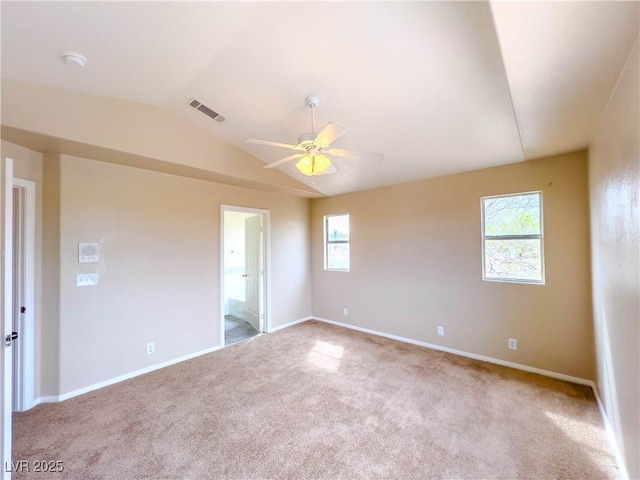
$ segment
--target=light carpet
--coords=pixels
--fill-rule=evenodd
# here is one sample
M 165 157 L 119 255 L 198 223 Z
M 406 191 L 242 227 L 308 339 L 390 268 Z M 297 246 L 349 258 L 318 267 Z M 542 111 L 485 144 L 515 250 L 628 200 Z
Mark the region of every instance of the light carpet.
M 59 403 L 41 405 L 25 413 L 14 414 L 13 461 L 62 461 L 65 469 L 62 474 L 15 473 L 15 478 L 123 479 L 286 478 L 317 478 L 340 479 L 377 478 L 417 479 L 434 478 L 513 478 L 613 479 L 618 474 L 591 388 L 316 322 L 310 321 Z

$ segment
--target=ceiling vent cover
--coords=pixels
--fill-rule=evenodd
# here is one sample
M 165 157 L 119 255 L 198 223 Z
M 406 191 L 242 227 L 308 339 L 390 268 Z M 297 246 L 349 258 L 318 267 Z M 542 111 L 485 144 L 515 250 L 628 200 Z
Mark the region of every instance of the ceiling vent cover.
M 225 117 L 221 116 L 221 115 L 205 105 L 195 99 L 192 99 L 189 104 L 192 107 L 201 112 L 220 123 L 224 121 Z

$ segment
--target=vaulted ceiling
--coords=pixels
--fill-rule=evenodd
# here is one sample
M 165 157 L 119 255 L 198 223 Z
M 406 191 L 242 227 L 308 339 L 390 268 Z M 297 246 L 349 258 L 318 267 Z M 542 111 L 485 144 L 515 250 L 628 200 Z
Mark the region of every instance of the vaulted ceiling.
M 315 112 L 318 128 L 330 121 L 349 126 L 349 131 L 335 142 L 336 147 L 383 153 L 384 162 L 335 159 L 337 174 L 308 178 L 301 175 L 292 161 L 280 169 L 324 194 L 331 195 L 532 159 L 587 147 L 627 58 L 639 34 L 640 2 L 281 2 L 2 2 L 2 77 L 159 106 L 268 163 L 292 154 L 289 150 L 244 143 L 247 137 L 295 144 L 300 134 L 311 130 L 310 111 L 304 101 L 308 94 L 318 95 L 322 102 Z M 193 97 L 226 117 L 224 123 L 217 122 L 188 106 Z M 68 67 L 60 56 L 69 51 L 82 54 L 89 60 L 83 69 Z

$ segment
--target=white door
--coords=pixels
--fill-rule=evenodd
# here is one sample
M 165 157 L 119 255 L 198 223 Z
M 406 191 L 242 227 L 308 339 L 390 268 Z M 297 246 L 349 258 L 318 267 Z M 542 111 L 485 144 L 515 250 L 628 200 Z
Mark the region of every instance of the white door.
M 11 443 L 12 427 L 11 423 L 12 405 L 12 353 L 11 342 L 13 318 L 12 311 L 13 296 L 12 289 L 13 278 L 12 271 L 13 261 L 12 248 L 13 176 L 12 159 L 2 158 L 0 167 L 0 196 L 2 200 L 0 227 L 0 259 L 1 263 L 0 288 L 2 292 L 2 298 L 0 304 L 2 315 L 2 349 L 1 360 L 2 378 L 0 396 L 2 412 L 0 423 L 2 431 L 2 465 L 3 475 L 5 479 L 11 478 Z
M 19 338 L 12 344 L 13 356 L 13 411 L 26 411 L 32 407 L 34 399 L 34 301 L 35 251 L 35 182 L 13 177 L 13 245 L 12 249 L 13 259 L 13 331 L 18 332 Z
M 262 215 L 256 215 L 245 219 L 245 320 L 257 330 L 261 332 L 260 317 L 260 290 L 261 258 L 262 245 L 261 236 L 262 231 L 261 224 Z

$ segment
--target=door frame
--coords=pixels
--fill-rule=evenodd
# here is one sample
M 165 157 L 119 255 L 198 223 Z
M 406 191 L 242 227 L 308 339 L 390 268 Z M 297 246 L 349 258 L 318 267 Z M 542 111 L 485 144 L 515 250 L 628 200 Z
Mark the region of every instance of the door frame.
M 225 348 L 225 322 L 224 305 L 225 283 L 225 262 L 224 257 L 225 247 L 224 236 L 225 212 L 231 212 L 248 213 L 262 215 L 264 220 L 264 232 L 262 248 L 264 249 L 264 263 L 263 270 L 264 280 L 261 293 L 264 300 L 264 310 L 262 323 L 264 332 L 267 333 L 271 331 L 271 303 L 270 298 L 271 286 L 270 282 L 271 277 L 270 238 L 270 210 L 247 207 L 222 204 L 220 206 L 220 311 L 220 348 Z
M 12 232 L 13 220 L 13 159 L 3 156 L 0 160 L 0 194 L 2 207 L 0 211 L 0 216 L 2 236 L 0 240 L 0 270 L 2 295 L 0 297 L 0 321 L 2 325 L 2 351 L 0 355 L 0 366 L 2 370 L 2 379 L 0 383 L 0 425 L 2 444 L 0 453 L 3 473 L 2 477 L 6 480 L 11 478 L 11 468 L 7 469 L 6 465 L 11 465 L 12 455 L 11 443 L 12 439 L 12 365 L 13 351 L 10 347 L 5 345 L 5 335 L 11 335 L 11 329 L 6 328 L 13 323 L 13 257 L 12 250 L 13 236 Z
M 13 177 L 13 189 L 19 190 L 20 211 L 17 212 L 20 217 L 20 225 L 22 232 L 20 239 L 21 243 L 19 251 L 23 255 L 22 276 L 19 280 L 21 284 L 23 297 L 23 305 L 26 309 L 18 330 L 19 336 L 17 340 L 18 358 L 17 364 L 15 366 L 17 383 L 13 385 L 16 402 L 14 406 L 14 411 L 26 411 L 34 406 L 35 398 L 34 392 L 35 384 L 35 249 L 35 216 L 36 186 L 35 182 Z

